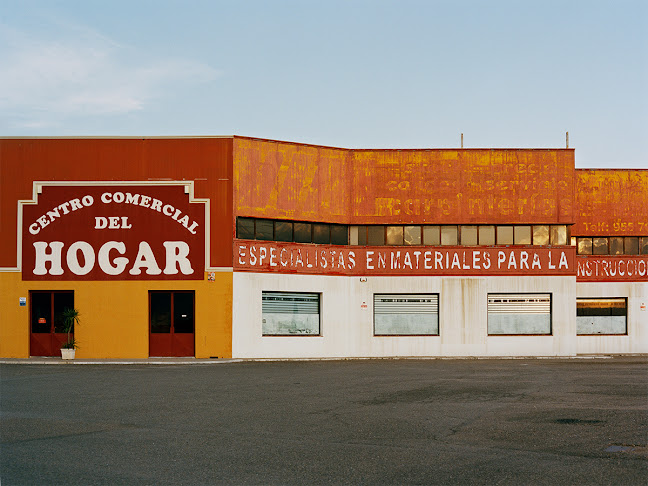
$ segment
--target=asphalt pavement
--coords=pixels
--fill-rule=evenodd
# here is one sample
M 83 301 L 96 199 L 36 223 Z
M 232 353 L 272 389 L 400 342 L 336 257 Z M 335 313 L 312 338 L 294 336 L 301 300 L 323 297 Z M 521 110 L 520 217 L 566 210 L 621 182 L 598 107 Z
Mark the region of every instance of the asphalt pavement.
M 636 485 L 648 484 L 648 360 L 642 356 L 583 359 L 367 360 L 156 364 L 64 366 L 0 364 L 0 481 L 3 486 L 17 485 L 262 484 L 341 484 Z

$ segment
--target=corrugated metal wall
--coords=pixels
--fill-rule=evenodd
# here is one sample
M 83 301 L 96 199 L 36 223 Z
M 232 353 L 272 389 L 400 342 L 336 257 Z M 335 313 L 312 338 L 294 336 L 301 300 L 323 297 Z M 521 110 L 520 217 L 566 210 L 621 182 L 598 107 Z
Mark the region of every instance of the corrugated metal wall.
M 234 137 L 235 210 L 237 215 L 360 224 L 417 223 L 433 222 L 439 224 L 475 223 L 540 224 L 573 222 L 574 151 L 569 149 L 533 150 L 511 149 L 421 150 L 349 150 L 310 146 Z

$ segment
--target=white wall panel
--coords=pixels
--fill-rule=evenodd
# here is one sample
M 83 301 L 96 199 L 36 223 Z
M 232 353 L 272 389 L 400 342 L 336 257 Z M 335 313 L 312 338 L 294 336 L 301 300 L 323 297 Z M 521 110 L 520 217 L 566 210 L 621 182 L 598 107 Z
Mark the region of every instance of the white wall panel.
M 363 281 L 358 277 L 350 277 L 234 272 L 233 331 L 233 358 L 408 357 L 465 356 L 567 356 L 576 354 L 576 285 L 574 277 L 370 277 Z M 439 336 L 373 336 L 373 297 L 373 293 L 439 293 Z M 552 293 L 552 336 L 487 336 L 487 293 L 503 293 L 536 292 Z M 292 291 L 321 293 L 321 336 L 262 337 L 261 295 L 263 291 Z
M 627 317 L 627 328 L 628 334 L 624 336 L 577 336 L 577 353 L 582 354 L 625 354 L 648 353 L 648 282 L 583 282 L 576 285 L 577 297 L 624 297 L 628 298 Z

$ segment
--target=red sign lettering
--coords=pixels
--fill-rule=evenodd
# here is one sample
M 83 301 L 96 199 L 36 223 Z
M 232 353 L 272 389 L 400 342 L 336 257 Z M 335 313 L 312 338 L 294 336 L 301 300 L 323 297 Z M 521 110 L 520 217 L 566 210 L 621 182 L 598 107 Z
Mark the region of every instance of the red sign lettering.
M 35 204 L 22 204 L 22 271 L 24 280 L 58 280 L 203 279 L 205 262 L 205 202 L 192 202 L 185 192 L 186 184 L 121 184 L 119 185 L 44 185 Z

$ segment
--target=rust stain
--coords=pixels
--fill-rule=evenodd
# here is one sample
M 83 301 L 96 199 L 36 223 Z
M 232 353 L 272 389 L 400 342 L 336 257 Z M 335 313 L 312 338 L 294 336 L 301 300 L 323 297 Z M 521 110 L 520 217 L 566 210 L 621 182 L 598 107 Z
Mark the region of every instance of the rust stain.
M 574 151 L 570 150 L 504 150 L 354 150 L 321 148 L 284 143 L 253 140 L 242 143 L 240 154 L 235 140 L 235 171 L 242 174 L 235 204 L 240 215 L 275 218 L 317 219 L 351 224 L 398 223 L 548 224 L 553 223 L 571 224 L 573 220 Z M 250 179 L 271 186 L 266 197 L 259 188 L 249 192 Z M 252 144 L 260 152 L 263 162 L 253 166 L 253 159 L 247 153 Z
M 575 177 L 576 193 L 575 212 L 575 223 L 572 229 L 572 236 L 619 236 L 648 235 L 648 171 L 634 170 L 615 170 L 599 169 L 597 170 L 577 170 Z

